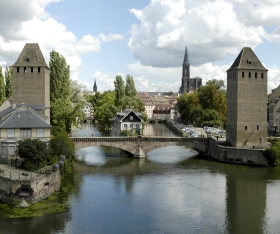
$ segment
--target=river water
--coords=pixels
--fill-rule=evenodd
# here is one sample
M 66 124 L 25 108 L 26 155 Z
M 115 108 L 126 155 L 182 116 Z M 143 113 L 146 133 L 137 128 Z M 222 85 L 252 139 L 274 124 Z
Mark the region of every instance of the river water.
M 239 234 L 280 233 L 280 168 L 260 168 L 225 164 L 200 158 L 192 151 L 184 147 L 175 146 L 158 149 L 148 153 L 146 158 L 140 159 L 131 158 L 126 152 L 114 148 L 94 146 L 78 150 L 76 154 L 78 159 L 74 166 L 74 174 L 68 178 L 68 194 L 62 199 L 58 199 L 58 203 L 67 203 L 68 208 L 60 212 L 32 218 L 10 219 L 0 216 L 0 234 L 13 233 L 19 234 L 24 233 L 50 233 L 54 234 L 63 233 L 71 234 L 82 233 L 173 233 L 208 234 L 226 233 Z M 168 136 L 173 134 L 162 124 L 155 124 L 146 126 L 146 135 L 164 135 Z M 91 124 L 83 125 L 83 129 L 74 131 L 74 135 L 90 135 L 94 132 L 96 136 L 100 135 L 96 127 Z

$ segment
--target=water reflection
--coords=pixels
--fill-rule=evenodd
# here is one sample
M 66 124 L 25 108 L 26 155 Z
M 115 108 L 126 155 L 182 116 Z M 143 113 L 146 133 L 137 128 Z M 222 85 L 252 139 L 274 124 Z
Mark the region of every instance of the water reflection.
M 280 223 L 279 215 L 280 199 L 280 168 L 258 168 L 225 164 L 200 158 L 193 152 L 184 147 L 174 146 L 166 147 L 149 152 L 146 158 L 139 159 L 131 158 L 128 153 L 114 148 L 94 146 L 82 149 L 76 152 L 78 160 L 74 165 L 73 181 L 68 185 L 75 187 L 68 198 L 70 209 L 63 212 L 30 219 L 11 220 L 0 217 L 0 233 L 70 233 L 178 233 L 201 234 L 216 233 L 242 234 L 279 233 Z M 95 130 L 90 127 L 86 130 L 88 134 Z M 163 134 L 168 134 L 168 130 Z

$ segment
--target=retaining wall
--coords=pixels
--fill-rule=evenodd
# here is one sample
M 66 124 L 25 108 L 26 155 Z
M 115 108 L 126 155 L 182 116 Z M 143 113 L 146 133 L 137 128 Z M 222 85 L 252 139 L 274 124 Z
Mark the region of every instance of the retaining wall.
M 270 166 L 267 160 L 263 154 L 264 150 L 258 149 L 250 149 L 236 148 L 217 145 L 217 141 L 211 138 L 209 138 L 209 142 L 208 155 L 217 160 L 222 162 L 238 164 L 250 165 L 259 166 Z
M 39 177 L 19 180 L 17 179 L 11 179 L 6 177 L 0 176 L 0 200 L 7 203 L 13 204 L 13 202 L 19 201 L 24 198 L 28 203 L 35 203 L 47 197 L 56 191 L 58 191 L 60 187 L 60 181 L 61 177 L 59 168 L 55 171 L 53 171 L 46 174 L 40 175 Z

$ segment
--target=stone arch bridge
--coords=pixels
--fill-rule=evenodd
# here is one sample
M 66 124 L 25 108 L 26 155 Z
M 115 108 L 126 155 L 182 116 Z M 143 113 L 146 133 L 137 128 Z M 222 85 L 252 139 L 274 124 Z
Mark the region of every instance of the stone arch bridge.
M 75 146 L 75 150 L 77 150 L 85 147 L 94 146 L 109 146 L 121 149 L 131 153 L 133 157 L 140 158 L 145 157 L 147 153 L 158 148 L 177 145 L 178 146 L 185 146 L 190 147 L 197 151 L 202 153 L 207 154 L 208 150 L 209 140 L 208 138 L 196 138 L 174 137 L 148 137 L 139 136 L 135 137 L 69 137 L 74 142 Z

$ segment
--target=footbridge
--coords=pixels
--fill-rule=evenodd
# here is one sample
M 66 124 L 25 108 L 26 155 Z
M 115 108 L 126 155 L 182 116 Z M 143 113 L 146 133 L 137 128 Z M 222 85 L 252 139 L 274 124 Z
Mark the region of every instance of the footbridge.
M 131 153 L 133 157 L 140 158 L 145 157 L 147 153 L 158 148 L 169 146 L 186 146 L 192 148 L 197 151 L 205 154 L 208 152 L 209 138 L 197 138 L 175 137 L 150 137 L 139 136 L 135 137 L 69 137 L 74 143 L 76 150 L 86 147 L 93 146 L 109 146 L 121 149 Z

